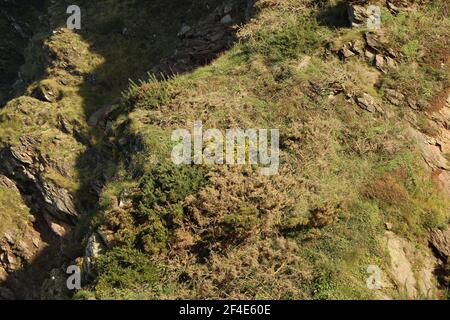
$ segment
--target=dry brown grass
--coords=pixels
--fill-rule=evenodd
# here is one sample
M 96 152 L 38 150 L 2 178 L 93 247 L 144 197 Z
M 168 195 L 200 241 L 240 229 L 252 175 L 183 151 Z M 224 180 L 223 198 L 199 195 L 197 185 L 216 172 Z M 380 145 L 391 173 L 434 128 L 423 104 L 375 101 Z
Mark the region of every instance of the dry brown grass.
M 408 194 L 405 188 L 406 176 L 407 174 L 405 168 L 399 168 L 391 172 L 386 174 L 379 179 L 372 182 L 367 186 L 366 193 L 370 198 L 378 199 L 379 200 L 390 205 L 399 205 L 403 202 L 408 199 Z

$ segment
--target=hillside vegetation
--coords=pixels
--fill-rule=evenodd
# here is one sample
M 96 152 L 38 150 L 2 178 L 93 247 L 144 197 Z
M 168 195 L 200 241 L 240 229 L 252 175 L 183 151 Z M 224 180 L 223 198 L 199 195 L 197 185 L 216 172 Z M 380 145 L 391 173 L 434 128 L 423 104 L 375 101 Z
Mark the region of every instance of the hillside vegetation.
M 91 299 L 350 299 L 446 298 L 445 278 L 435 276 L 434 271 L 442 267 L 428 246 L 431 230 L 447 230 L 450 219 L 449 69 L 450 18 L 448 1 L 372 1 L 381 7 L 381 31 L 349 26 L 346 3 L 331 0 L 183 1 L 82 1 L 83 27 L 79 32 L 64 28 L 66 7 L 62 0 L 49 7 L 49 28 L 35 33 L 28 47 L 21 72 L 26 87 L 0 109 L 0 240 L 7 230 L 26 230 L 16 233 L 16 242 L 27 238 L 27 231 L 34 222 L 44 244 L 28 251 L 54 260 L 47 266 L 8 247 L 0 249 L 22 261 L 15 268 L 0 267 L 0 281 L 3 273 L 8 292 L 21 296 L 25 292 L 10 279 L 30 276 L 28 269 L 42 271 L 37 286 L 44 285 L 33 297 Z M 175 165 L 171 159 L 173 129 L 191 129 L 199 119 L 205 129 L 251 128 L 280 129 L 280 163 L 278 175 L 262 176 L 254 165 Z M 60 288 L 50 290 L 49 275 L 64 277 L 67 265 L 78 264 L 83 270 L 83 289 L 73 293 Z M 372 291 L 367 285 L 369 265 L 377 265 L 382 271 L 382 287 Z M 396 268 L 397 259 L 407 265 L 407 276 Z M 222 19 L 227 15 L 233 18 L 231 23 Z

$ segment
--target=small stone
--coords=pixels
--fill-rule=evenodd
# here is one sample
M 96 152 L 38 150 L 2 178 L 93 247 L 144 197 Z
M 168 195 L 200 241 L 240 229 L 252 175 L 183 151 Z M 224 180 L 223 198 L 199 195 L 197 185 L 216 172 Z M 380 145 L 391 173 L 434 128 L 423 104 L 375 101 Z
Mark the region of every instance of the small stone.
M 364 35 L 367 46 L 371 48 L 373 50 L 380 52 L 380 51 L 383 47 L 383 46 L 379 38 L 375 33 L 371 32 L 366 32 L 365 35 Z
M 102 108 L 101 108 L 95 112 L 90 116 L 88 120 L 88 124 L 91 126 L 96 126 L 109 115 L 113 108 L 111 106 L 107 106 Z
M 404 101 L 405 97 L 403 94 L 395 90 L 391 89 L 386 89 L 385 92 L 385 96 L 388 101 L 392 104 L 396 106 L 399 106 Z
M 392 230 L 393 226 L 393 224 L 389 222 L 387 222 L 386 221 L 385 226 L 387 230 Z
M 356 40 L 351 43 L 351 50 L 356 53 L 360 55 L 362 55 L 364 51 L 364 44 L 363 42 L 359 40 Z
M 390 68 L 395 68 L 397 64 L 396 63 L 394 59 L 388 56 L 384 58 L 386 59 L 385 60 L 387 64 Z
M 392 49 L 388 48 L 389 49 L 386 49 L 388 56 L 395 59 L 396 57 L 397 59 L 397 54 Z
M 9 272 L 13 272 L 19 268 L 19 264 L 17 258 L 10 252 L 8 251 L 3 255 L 2 260 L 3 264 L 6 265 L 6 270 Z
M 339 51 L 339 56 L 343 59 L 347 59 L 353 56 L 355 56 L 355 53 L 349 49 L 347 48 L 349 47 L 345 46 Z
M 380 70 L 381 72 L 386 73 L 386 71 L 384 67 L 385 65 L 385 61 L 383 56 L 378 54 L 376 55 L 375 56 L 375 64 L 376 68 Z
M 32 240 L 31 238 L 33 245 L 37 248 L 38 248 L 40 244 L 40 239 L 37 237 L 32 237 Z
M 225 15 L 221 20 L 220 23 L 226 25 L 230 24 L 234 21 L 233 20 L 230 14 Z
M 57 99 L 57 93 L 55 93 L 50 87 L 42 86 L 42 85 L 38 87 L 33 91 L 33 96 L 38 99 L 44 102 L 55 102 Z
M 4 187 L 18 191 L 17 187 L 14 181 L 11 180 L 5 176 L 1 175 L 0 176 L 0 186 Z
M 374 60 L 375 56 L 375 54 L 374 54 L 370 51 L 369 50 L 365 50 L 364 55 L 365 53 L 365 56 L 368 60 L 372 62 Z
M 69 122 L 67 120 L 62 117 L 60 117 L 59 120 L 59 129 L 64 133 L 69 134 L 71 131 L 71 126 Z
M 191 29 L 191 27 L 189 25 L 183 24 L 182 28 L 180 30 L 177 35 L 178 37 L 182 37 L 186 35 Z
M 229 4 L 225 5 L 223 12 L 224 14 L 228 14 L 232 11 L 233 7 L 232 4 Z
M 12 146 L 10 148 L 11 155 L 17 160 L 23 164 L 28 165 L 30 165 L 34 163 L 34 161 L 32 155 L 30 151 L 20 147 Z
M 388 9 L 393 15 L 397 15 L 399 12 L 399 8 L 392 3 L 391 1 L 387 1 L 387 5 Z
M 363 109 L 372 113 L 376 112 L 377 111 L 381 112 L 382 111 L 378 105 L 376 103 L 373 97 L 366 93 L 363 93 L 362 95 L 355 97 L 355 101 L 359 107 Z
M 57 235 L 61 237 L 64 237 L 71 229 L 71 227 L 67 224 L 63 222 L 59 221 L 58 221 L 48 214 L 44 212 L 43 216 L 51 230 Z
M 408 105 L 411 109 L 416 110 L 420 109 L 419 108 L 417 101 L 413 99 L 408 97 L 407 100 Z

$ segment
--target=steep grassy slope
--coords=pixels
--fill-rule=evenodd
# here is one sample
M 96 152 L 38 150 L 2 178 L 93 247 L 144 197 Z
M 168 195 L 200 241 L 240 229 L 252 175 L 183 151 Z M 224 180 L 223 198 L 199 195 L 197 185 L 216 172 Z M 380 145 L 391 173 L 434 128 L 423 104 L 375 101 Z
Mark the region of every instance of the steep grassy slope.
M 24 165 L 30 175 L 14 174 L 21 166 L 0 166 L 0 171 L 16 182 L 22 195 L 32 194 L 33 215 L 51 217 L 50 222 L 68 230 L 62 234 L 63 252 L 44 272 L 63 273 L 67 265 L 75 262 L 84 268 L 83 288 L 74 298 L 172 298 L 347 299 L 443 297 L 444 292 L 426 291 L 437 282 L 424 280 L 423 271 L 429 261 L 428 236 L 431 229 L 445 229 L 450 219 L 450 206 L 444 188 L 433 178 L 448 170 L 446 163 L 434 167 L 415 138 L 418 132 L 446 149 L 441 133 L 448 129 L 432 115 L 447 108 L 449 19 L 446 1 L 411 3 L 395 12 L 382 4 L 382 31 L 376 32 L 348 27 L 346 5 L 332 1 L 284 0 L 237 1 L 167 1 L 163 3 L 108 0 L 82 3 L 84 27 L 79 33 L 63 29 L 65 4 L 59 3 L 49 9 L 54 31 L 37 35 L 22 71 L 29 83 L 24 95 L 9 102 L 0 112 L 0 137 L 7 163 L 15 163 L 9 155 L 30 155 L 31 163 Z M 204 128 L 275 128 L 280 130 L 280 167 L 277 176 L 261 176 L 254 166 L 201 165 L 174 165 L 171 160 L 173 129 L 192 129 L 196 120 L 202 120 Z M 408 292 L 393 267 L 390 240 L 394 236 L 411 245 L 407 259 L 417 283 L 413 285 L 415 292 Z M 368 265 L 378 265 L 383 272 L 383 289 L 371 291 L 366 285 Z M 23 137 L 35 142 L 33 151 L 24 146 Z M 234 19 L 232 26 L 222 22 L 227 13 Z M 5 201 L 0 189 L 0 206 L 8 206 Z M 65 208 L 58 208 L 63 193 Z M 53 200 L 50 207 L 41 198 Z M 156 75 L 144 76 L 150 70 Z
M 399 90 L 415 101 L 420 100 L 425 106 L 448 85 L 448 56 L 443 49 L 448 41 L 448 19 L 438 2 L 424 7 L 412 6 L 395 16 L 383 8 L 384 46 L 396 55 L 397 64 L 380 73 L 365 57 L 342 61 L 328 49 L 353 40 L 364 41 L 365 30 L 333 27 L 345 18 L 345 11 L 333 3 L 318 5 L 304 1 L 259 1 L 259 16 L 239 30 L 240 42 L 210 65 L 188 74 L 160 81 L 155 79 L 131 87 L 122 105 L 130 114 L 117 120 L 116 138 L 128 137 L 121 167 L 104 192 L 102 198 L 103 209 L 98 218 L 99 231 L 113 249 L 100 259 L 98 281 L 92 289 L 97 297 L 270 298 L 307 298 L 328 299 L 380 297 L 379 293 L 366 288 L 367 266 L 375 263 L 388 273 L 390 260 L 386 247 L 385 224 L 393 225 L 392 231 L 415 243 L 417 260 L 412 262 L 416 270 L 420 269 L 421 252 L 427 252 L 428 229 L 445 227 L 449 218 L 448 199 L 438 191 L 422 162 L 420 152 L 404 133 L 411 124 L 424 130 L 431 125 L 423 110 L 416 112 L 406 106 L 393 106 L 386 97 L 386 89 Z M 279 175 L 269 178 L 259 176 L 252 168 L 219 166 L 178 168 L 170 163 L 170 133 L 175 128 L 192 128 L 194 120 L 202 120 L 205 128 L 279 128 L 281 133 L 281 165 Z M 373 113 L 362 109 L 355 103 L 362 94 L 370 94 L 380 109 Z M 154 269 L 149 269 L 150 282 L 134 275 L 148 256 L 153 261 Z M 390 297 L 403 297 L 402 283 L 398 288 L 382 290 Z M 412 27 L 421 31 L 416 33 L 408 32 Z M 129 261 L 136 254 L 140 260 Z

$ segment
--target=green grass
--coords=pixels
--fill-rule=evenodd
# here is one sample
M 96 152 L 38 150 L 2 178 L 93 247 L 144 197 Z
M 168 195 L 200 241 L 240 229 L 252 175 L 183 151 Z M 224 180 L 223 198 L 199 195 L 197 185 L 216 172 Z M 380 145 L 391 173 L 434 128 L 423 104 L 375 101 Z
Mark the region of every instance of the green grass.
M 3 208 L 0 211 L 0 218 L 1 222 L 0 227 L 0 235 L 3 236 L 5 232 L 9 232 L 13 236 L 20 234 L 23 229 L 31 218 L 30 210 L 23 201 L 19 192 L 7 188 L 0 185 L 0 208 Z

